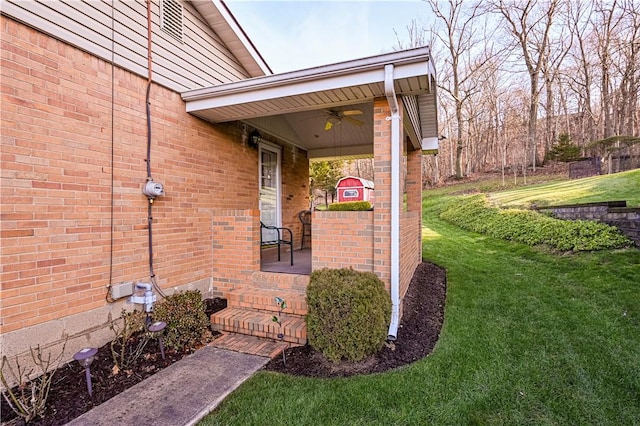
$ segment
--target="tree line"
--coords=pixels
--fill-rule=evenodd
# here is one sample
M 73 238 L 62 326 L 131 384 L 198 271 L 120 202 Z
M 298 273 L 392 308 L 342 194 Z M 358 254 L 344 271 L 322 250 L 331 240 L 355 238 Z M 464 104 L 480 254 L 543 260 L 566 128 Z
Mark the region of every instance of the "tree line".
M 610 163 L 614 157 L 626 155 L 638 164 L 640 142 L 638 94 L 640 90 L 640 2 L 633 0 L 497 0 L 472 2 L 465 0 L 424 0 L 429 8 L 430 26 L 414 20 L 407 27 L 409 42 L 403 46 L 398 37 L 398 48 L 431 45 L 438 75 L 439 125 L 442 135 L 438 155 L 427 156 L 423 162 L 424 174 L 429 182 L 434 184 L 452 176 L 458 178 L 476 172 L 515 170 L 525 173 L 544 165 L 553 149 L 561 142 L 573 144 L 581 157 L 600 156 Z

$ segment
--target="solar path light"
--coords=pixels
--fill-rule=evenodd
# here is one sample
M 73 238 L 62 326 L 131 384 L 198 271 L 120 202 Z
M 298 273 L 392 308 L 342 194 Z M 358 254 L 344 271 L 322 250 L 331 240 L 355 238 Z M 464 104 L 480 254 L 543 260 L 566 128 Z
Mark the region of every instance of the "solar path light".
M 91 379 L 90 366 L 94 359 L 98 351 L 98 348 L 84 348 L 75 354 L 73 358 L 77 361 L 85 368 L 85 372 L 87 387 L 88 392 L 90 397 L 92 397 L 92 384 Z

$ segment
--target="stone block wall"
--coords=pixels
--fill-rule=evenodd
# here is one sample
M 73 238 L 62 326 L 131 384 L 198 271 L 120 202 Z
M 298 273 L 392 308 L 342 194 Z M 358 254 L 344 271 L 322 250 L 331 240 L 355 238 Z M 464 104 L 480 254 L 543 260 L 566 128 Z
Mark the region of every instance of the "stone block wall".
M 617 227 L 625 235 L 635 242 L 636 246 L 640 246 L 640 208 L 634 208 L 626 207 L 626 201 L 612 201 L 608 202 L 579 204 L 538 208 L 542 211 L 552 211 L 555 218 L 570 220 L 590 220 L 599 221 Z

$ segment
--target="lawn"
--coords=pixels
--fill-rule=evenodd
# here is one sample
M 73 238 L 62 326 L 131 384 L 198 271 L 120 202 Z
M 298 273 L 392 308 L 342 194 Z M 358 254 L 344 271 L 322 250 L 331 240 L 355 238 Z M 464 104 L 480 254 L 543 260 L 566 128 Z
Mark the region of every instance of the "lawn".
M 433 353 L 426 358 L 399 370 L 378 375 L 326 380 L 291 377 L 275 373 L 261 372 L 246 382 L 200 424 L 205 425 L 268 425 L 487 424 L 640 424 L 640 250 L 634 249 L 563 255 L 552 254 L 540 249 L 498 240 L 464 231 L 439 219 L 435 211 L 441 200 L 440 193 L 427 191 L 424 198 L 423 258 L 445 267 L 448 273 L 448 290 L 444 329 Z
M 491 194 L 492 201 L 504 206 L 516 207 L 534 204 L 541 206 L 606 201 L 626 200 L 629 207 L 640 207 L 640 169 L 609 175 L 596 176 L 588 178 L 571 180 L 565 180 L 549 184 L 547 183 L 516 188 Z

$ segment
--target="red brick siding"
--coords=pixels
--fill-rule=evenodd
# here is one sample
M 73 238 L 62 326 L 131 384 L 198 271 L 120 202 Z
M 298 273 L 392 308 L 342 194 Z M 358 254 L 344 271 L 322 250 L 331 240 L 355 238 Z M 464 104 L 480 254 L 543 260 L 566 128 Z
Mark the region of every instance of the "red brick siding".
M 359 271 L 373 272 L 374 231 L 373 218 L 373 212 L 369 211 L 360 212 L 354 211 L 347 212 L 329 211 L 315 211 L 312 217 L 312 269 L 331 268 L 352 268 Z
M 146 179 L 146 124 L 145 104 L 146 80 L 2 16 L 2 34 L 2 104 L 1 131 L 2 206 L 1 333 L 8 332 L 103 306 L 110 277 L 112 282 L 149 280 L 147 200 L 140 191 Z M 164 184 L 166 193 L 152 205 L 154 268 L 160 287 L 171 288 L 202 280 L 238 280 L 257 265 L 257 228 L 244 223 L 246 211 L 253 222 L 258 205 L 257 152 L 242 142 L 240 123 L 213 125 L 187 114 L 179 94 L 154 84 L 151 88 L 152 141 L 151 164 L 153 179 Z M 308 205 L 305 171 L 306 155 L 286 146 L 283 165 L 294 169 L 284 173 L 285 223 L 295 225 L 294 213 Z M 244 213 L 227 215 L 241 231 L 227 233 L 229 238 L 248 238 L 248 231 L 256 240 L 233 259 L 245 267 L 220 273 L 219 241 L 213 229 L 220 209 Z M 114 266 L 110 275 L 110 252 Z
M 386 119 L 391 114 L 386 98 L 375 99 L 373 108 L 374 116 L 374 184 L 376 192 L 374 215 L 374 271 L 389 289 L 391 273 L 390 261 L 391 257 L 391 122 Z
M 236 288 L 250 282 L 252 273 L 260 270 L 259 235 L 260 226 L 259 221 L 259 210 L 213 210 L 212 235 L 213 243 L 211 264 L 213 295 L 218 296 L 226 296 L 229 290 Z
M 309 163 L 306 152 L 294 146 L 283 147 L 282 158 L 282 225 L 291 229 L 293 233 L 294 243 L 294 248 L 299 248 L 302 241 L 302 226 L 297 214 L 301 211 L 309 209 L 310 204 L 309 195 Z
M 406 192 L 407 192 L 407 211 L 401 213 L 401 242 L 400 253 L 401 257 L 400 274 L 400 291 L 401 297 L 404 297 L 409 285 L 415 269 L 422 260 L 421 222 L 422 210 L 421 194 L 422 170 L 421 163 L 422 159 L 420 150 L 408 152 L 407 157 Z

